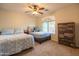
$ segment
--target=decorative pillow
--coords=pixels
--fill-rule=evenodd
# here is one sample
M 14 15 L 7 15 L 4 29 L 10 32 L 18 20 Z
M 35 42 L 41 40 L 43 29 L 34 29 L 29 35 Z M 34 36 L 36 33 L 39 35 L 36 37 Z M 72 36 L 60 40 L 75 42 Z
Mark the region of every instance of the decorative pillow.
M 0 30 L 0 34 L 1 36 L 1 32 Z
M 22 29 L 15 29 L 14 34 L 24 33 L 24 30 Z
M 31 33 L 33 31 L 32 27 L 27 27 L 27 31 L 26 29 L 27 33 Z
M 1 31 L 1 35 L 10 35 L 14 34 L 14 30 L 12 29 L 4 29 Z

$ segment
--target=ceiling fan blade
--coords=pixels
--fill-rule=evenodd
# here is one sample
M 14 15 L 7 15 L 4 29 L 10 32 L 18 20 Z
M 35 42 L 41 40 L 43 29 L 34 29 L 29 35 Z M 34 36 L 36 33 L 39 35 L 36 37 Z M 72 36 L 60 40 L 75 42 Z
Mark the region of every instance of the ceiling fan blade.
M 44 10 L 46 8 L 39 8 L 39 10 Z
M 45 11 L 48 11 L 48 9 L 45 9 Z
M 37 5 L 33 5 L 33 7 L 36 11 L 38 7 Z
M 28 6 L 28 7 L 32 9 L 32 6 Z
M 34 7 L 38 7 L 38 5 L 34 5 L 36 4 L 32 5 Z
M 37 13 L 43 14 L 43 12 L 39 12 Z
M 25 11 L 25 13 L 31 12 L 29 11 Z

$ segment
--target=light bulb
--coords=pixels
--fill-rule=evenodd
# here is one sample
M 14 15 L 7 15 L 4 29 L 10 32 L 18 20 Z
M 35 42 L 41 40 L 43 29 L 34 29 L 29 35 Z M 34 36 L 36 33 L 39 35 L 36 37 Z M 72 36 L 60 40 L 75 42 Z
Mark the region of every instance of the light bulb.
M 35 11 L 31 14 L 37 14 L 39 13 Z

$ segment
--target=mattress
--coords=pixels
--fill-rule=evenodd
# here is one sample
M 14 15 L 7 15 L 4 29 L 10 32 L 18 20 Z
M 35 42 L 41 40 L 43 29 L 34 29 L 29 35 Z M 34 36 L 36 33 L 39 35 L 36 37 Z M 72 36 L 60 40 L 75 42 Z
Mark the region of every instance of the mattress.
M 0 55 L 11 55 L 17 53 L 21 51 L 29 48 L 34 46 L 34 37 L 31 35 L 25 34 L 21 33 L 23 34 L 19 34 L 7 35 L 0 35 Z
M 32 32 L 31 34 L 36 38 L 43 38 L 47 37 L 51 35 L 51 33 L 47 32 Z

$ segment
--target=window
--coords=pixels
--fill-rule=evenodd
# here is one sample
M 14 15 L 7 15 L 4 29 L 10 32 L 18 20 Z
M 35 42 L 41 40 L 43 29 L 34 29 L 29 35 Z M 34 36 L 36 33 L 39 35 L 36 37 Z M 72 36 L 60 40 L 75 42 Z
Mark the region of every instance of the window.
M 51 20 L 53 21 L 44 21 L 43 24 L 43 31 L 46 32 L 50 32 L 54 34 L 55 34 L 55 20 Z
M 44 32 L 48 32 L 48 22 L 43 22 L 43 30 Z

